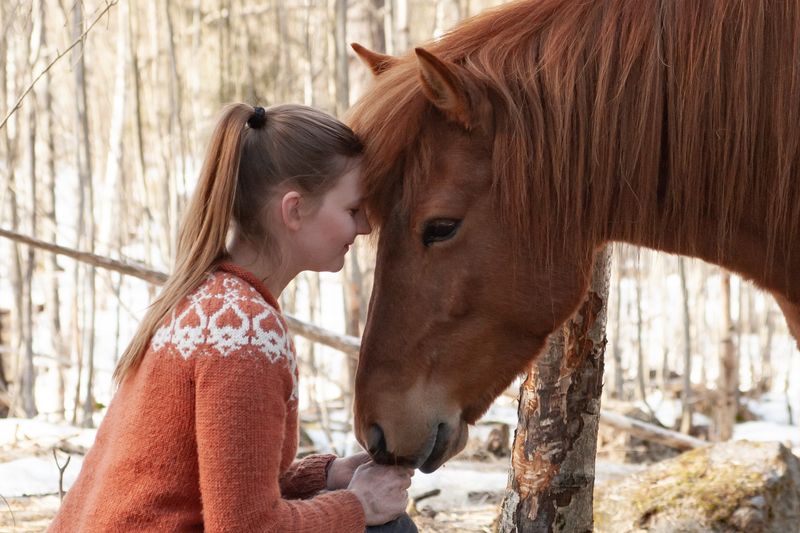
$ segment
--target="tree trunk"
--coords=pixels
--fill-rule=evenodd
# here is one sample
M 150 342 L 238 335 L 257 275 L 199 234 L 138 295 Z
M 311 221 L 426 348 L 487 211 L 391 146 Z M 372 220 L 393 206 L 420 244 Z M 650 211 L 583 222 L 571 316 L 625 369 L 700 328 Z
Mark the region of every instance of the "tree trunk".
M 762 393 L 766 393 L 772 390 L 773 382 L 773 370 L 771 357 L 772 349 L 772 342 L 775 328 L 774 311 L 774 304 L 767 301 L 765 313 L 764 338 L 761 351 L 762 363 L 762 368 L 757 390 Z
M 662 331 L 662 342 L 663 348 L 661 364 L 658 371 L 658 380 L 661 390 L 666 390 L 668 382 L 670 379 L 670 348 L 673 343 L 673 329 L 674 325 L 671 320 L 659 320 Z M 671 304 L 670 291 L 667 283 L 668 275 L 667 269 L 668 265 L 666 261 L 661 265 L 665 270 L 660 277 L 660 311 L 661 316 L 669 316 L 668 310 Z M 655 275 L 659 276 L 658 271 Z
M 369 8 L 368 25 L 371 36 L 370 39 L 372 50 L 382 53 L 386 51 L 386 28 L 385 23 L 386 15 L 386 11 L 389 7 L 388 4 L 391 4 L 391 0 L 369 0 Z
M 362 272 L 359 263 L 359 244 L 355 243 L 346 260 L 346 265 L 341 279 L 344 295 L 345 330 L 346 334 L 357 338 L 361 338 L 362 294 Z M 355 377 L 357 368 L 357 359 L 345 353 L 347 371 L 346 380 L 343 387 L 345 403 L 345 411 L 348 415 L 348 426 L 353 428 L 353 409 Z
M 34 364 L 33 337 L 34 319 L 32 285 L 36 261 L 35 250 L 28 246 L 22 286 L 23 301 L 21 330 L 23 339 L 22 368 L 19 381 L 23 413 L 30 419 L 38 414 L 35 395 L 36 372 Z M 28 163 L 28 206 L 29 212 L 28 231 L 33 237 L 37 237 L 37 154 L 36 150 L 37 142 L 37 91 L 31 93 L 31 101 L 28 106 L 28 117 L 27 121 L 28 131 L 27 145 Z M 35 12 L 31 13 L 31 39 L 27 39 L 26 56 L 30 73 L 34 72 L 37 68 L 43 43 L 42 42 L 44 19 L 43 6 L 41 0 L 37 4 Z
M 109 251 L 111 242 L 115 243 L 118 255 L 121 255 L 127 231 L 127 208 L 128 202 L 124 159 L 125 153 L 123 141 L 124 137 L 125 113 L 128 94 L 127 85 L 128 59 L 130 55 L 129 46 L 129 24 L 130 14 L 127 2 L 122 2 L 117 7 L 117 25 L 114 96 L 109 133 L 109 153 L 106 161 L 105 198 L 111 200 L 106 202 L 102 218 L 102 234 L 99 242 Z M 116 364 L 119 351 L 120 323 L 121 306 L 120 297 L 124 277 L 120 274 L 112 275 L 112 287 L 115 298 L 114 351 L 114 360 Z
M 792 372 L 793 359 L 795 355 L 795 350 L 789 349 L 787 357 L 787 367 L 784 380 L 783 389 L 784 396 L 786 400 L 786 404 L 788 424 L 793 426 L 795 423 L 795 418 L 792 406 L 792 397 L 790 394 L 790 384 Z
M 58 389 L 56 415 L 61 421 L 65 419 L 66 374 L 67 370 L 65 363 L 65 350 L 60 313 L 61 301 L 58 274 L 60 270 L 55 253 L 46 253 L 44 261 L 46 276 L 46 310 L 50 331 L 50 352 L 57 360 L 57 370 Z M 43 231 L 45 241 L 57 242 L 57 229 L 55 162 L 56 158 L 53 113 L 53 104 L 51 75 L 49 71 L 44 77 L 42 83 L 44 132 L 47 148 L 45 155 L 43 178 L 44 197 L 43 201 L 45 222 Z M 42 29 L 42 48 L 46 50 L 48 33 L 46 16 Z M 44 16 L 44 0 L 41 0 L 41 8 Z
M 231 33 L 230 18 L 230 0 L 219 0 L 219 10 L 225 19 L 219 25 L 218 40 L 219 62 L 218 70 L 219 76 L 218 82 L 219 86 L 219 103 L 227 102 L 230 98 L 230 84 L 231 78 L 229 68 L 230 37 Z
M 170 220 L 171 224 L 170 239 L 171 258 L 177 248 L 177 244 L 180 212 L 182 207 L 181 200 L 178 190 L 178 179 L 181 179 L 182 190 L 186 191 L 186 175 L 187 145 L 182 110 L 183 95 L 182 84 L 178 69 L 178 60 L 175 42 L 170 0 L 165 0 L 164 7 L 167 47 L 169 54 L 169 99 L 170 119 L 168 129 L 171 156 L 169 160 L 173 166 L 177 163 L 178 173 L 171 182 L 170 193 Z
M 395 26 L 394 29 L 394 55 L 400 55 L 404 54 L 408 51 L 410 44 L 409 11 L 409 0 L 394 0 L 394 8 L 393 13 Z
M 385 43 L 384 50 L 386 54 L 392 55 L 396 55 L 395 32 L 394 20 L 395 18 L 395 0 L 385 0 L 384 5 L 384 15 L 383 19 L 384 25 L 384 31 Z
M 135 163 L 137 182 L 141 187 L 143 200 L 141 210 L 141 218 L 144 247 L 145 259 L 150 266 L 155 264 L 152 256 L 154 247 L 153 230 L 154 218 L 150 207 L 155 205 L 150 193 L 146 173 L 144 129 L 142 111 L 142 89 L 141 72 L 134 30 L 134 13 L 131 12 L 127 25 L 129 49 L 128 67 L 131 73 L 134 111 L 134 127 L 136 143 L 136 152 Z M 148 284 L 149 299 L 152 301 L 155 296 L 155 288 L 152 284 Z
M 717 392 L 716 427 L 715 436 L 717 441 L 725 441 L 731 439 L 738 408 L 738 359 L 734 344 L 734 326 L 731 314 L 731 274 L 724 270 L 721 277 L 722 281 L 722 335 L 720 351 L 719 372 L 717 384 Z
M 338 116 L 342 116 L 349 107 L 349 63 L 347 51 L 347 19 L 348 5 L 347 0 L 335 0 L 335 74 L 336 112 Z
M 312 43 L 314 36 L 315 29 L 312 25 L 311 21 L 312 7 L 311 2 L 307 0 L 305 6 L 304 29 L 303 33 L 304 55 L 305 60 L 304 64 L 303 87 L 303 101 L 305 105 L 311 106 L 315 106 L 314 79 L 315 79 L 314 56 L 314 47 Z
M 700 278 L 702 281 L 699 293 L 697 299 L 697 308 L 696 319 L 699 324 L 700 331 L 709 331 L 710 329 L 707 317 L 708 285 L 708 278 L 709 274 L 707 265 L 702 264 L 699 266 L 700 274 Z M 709 381 L 708 376 L 708 366 L 707 355 L 704 349 L 701 348 L 698 353 L 700 356 L 700 383 L 707 389 Z
M 641 265 L 637 266 L 636 281 L 636 302 L 637 322 L 636 326 L 637 336 L 637 388 L 639 399 L 647 405 L 647 394 L 646 390 L 647 370 L 645 362 L 645 349 L 643 345 L 643 331 L 644 323 L 642 308 L 642 292 L 643 290 L 641 276 Z
M 81 191 L 80 220 L 78 226 L 80 243 L 80 234 L 84 229 L 85 220 L 86 241 L 85 248 L 90 253 L 94 252 L 95 233 L 94 228 L 94 201 L 87 103 L 85 72 L 84 45 L 82 43 L 73 49 L 73 63 L 76 87 L 76 124 L 78 131 L 78 173 Z M 93 393 L 94 367 L 94 329 L 95 307 L 95 269 L 91 265 L 86 271 L 85 288 L 82 295 L 83 305 L 81 322 L 83 339 L 81 346 L 85 349 L 86 371 L 86 389 L 83 404 L 83 413 L 82 424 L 87 427 L 92 425 L 92 415 L 94 406 Z M 83 31 L 83 18 L 81 2 L 76 2 L 73 8 L 72 34 L 74 39 L 79 38 Z M 76 411 L 79 397 L 79 393 L 76 397 Z
M 458 0 L 436 0 L 435 7 L 435 21 L 433 34 L 434 38 L 439 38 L 446 32 L 452 29 L 458 23 L 461 18 L 460 4 Z
M 691 430 L 692 414 L 691 403 L 692 405 L 691 375 L 692 367 L 691 363 L 692 357 L 691 328 L 690 330 L 691 318 L 689 307 L 689 295 L 687 283 L 685 264 L 685 258 L 678 258 L 682 297 L 683 313 L 684 348 L 683 359 L 683 382 L 681 399 L 682 405 L 680 428 L 681 432 L 688 434 Z
M 320 382 L 320 374 L 316 355 L 316 343 L 307 341 L 306 359 L 309 365 L 311 377 L 309 388 L 310 403 L 317 412 L 320 426 L 330 447 L 334 448 L 335 443 L 331 429 L 330 419 L 326 398 L 320 398 L 321 391 L 319 386 Z M 318 322 L 321 311 L 321 288 L 319 272 L 306 272 L 305 277 L 308 287 L 308 302 L 309 322 L 313 324 Z M 343 450 L 335 450 L 336 454 Z
M 10 359 L 12 363 L 12 378 L 15 382 L 14 392 L 11 396 L 10 416 L 16 416 L 21 410 L 18 405 L 20 398 L 20 359 L 22 343 L 24 342 L 22 313 L 24 301 L 23 280 L 23 269 L 19 246 L 10 242 L 9 247 L 10 258 L 10 282 L 12 290 L 13 302 L 11 313 Z M 2 191 L 3 199 L 7 201 L 11 228 L 13 232 L 19 230 L 19 210 L 18 206 L 16 174 L 15 170 L 17 155 L 16 139 L 11 137 L 9 123 L 2 130 L 2 137 L 6 170 Z M 15 61 L 9 53 L 7 35 L 4 31 L 0 43 L 0 102 L 8 101 L 7 89 L 9 84 L 8 76 L 9 64 Z M 4 2 L 0 2 L 0 17 L 4 26 L 9 28 L 16 13 Z M 18 70 L 12 66 L 11 72 Z M 11 117 L 16 122 L 18 118 Z
M 616 284 L 615 295 L 616 299 L 614 328 L 613 353 L 613 380 L 612 397 L 620 400 L 624 399 L 624 377 L 622 363 L 622 345 L 621 341 L 622 327 L 622 279 L 625 271 L 624 266 L 624 255 L 620 253 L 616 254 Z
M 500 519 L 499 532 L 564 532 L 579 533 L 592 531 L 592 496 L 594 481 L 594 468 L 603 374 L 603 357 L 606 343 L 605 330 L 608 287 L 608 248 L 597 255 L 587 300 L 569 322 L 551 336 L 549 350 L 531 365 L 529 373 L 520 390 L 519 424 L 516 432 L 512 460 L 513 468 Z

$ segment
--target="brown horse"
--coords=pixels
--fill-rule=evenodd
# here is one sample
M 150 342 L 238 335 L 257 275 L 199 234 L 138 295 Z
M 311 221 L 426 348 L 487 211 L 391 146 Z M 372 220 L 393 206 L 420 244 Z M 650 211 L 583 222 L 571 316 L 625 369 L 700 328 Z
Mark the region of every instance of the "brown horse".
M 468 429 L 497 396 L 542 350 L 550 334 L 571 315 L 584 299 L 595 251 L 609 241 L 620 241 L 704 259 L 737 272 L 775 295 L 796 338 L 800 336 L 800 5 L 794 0 L 622 0 L 612 1 L 536 0 L 506 5 L 467 21 L 440 40 L 401 58 L 389 57 L 353 46 L 375 74 L 375 84 L 352 109 L 348 120 L 367 145 L 364 171 L 368 209 L 379 232 L 376 276 L 356 381 L 357 436 L 379 462 L 412 464 L 427 472 L 435 469 L 464 446 Z

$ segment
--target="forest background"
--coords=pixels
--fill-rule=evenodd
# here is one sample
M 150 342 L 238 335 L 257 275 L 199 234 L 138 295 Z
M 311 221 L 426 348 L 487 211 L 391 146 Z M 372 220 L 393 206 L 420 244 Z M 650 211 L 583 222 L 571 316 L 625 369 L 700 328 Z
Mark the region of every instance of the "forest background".
M 356 41 L 374 50 L 397 55 L 442 34 L 460 20 L 502 2 L 473 0 L 157 0 L 145 1 L 3 0 L 0 4 L 0 168 L 0 229 L 161 272 L 169 272 L 180 215 L 194 186 L 209 133 L 223 104 L 240 101 L 266 106 L 290 101 L 315 106 L 342 117 L 370 81 L 370 74 L 347 46 Z M 800 360 L 773 299 L 741 279 L 706 263 L 614 245 L 608 308 L 605 398 L 636 402 L 661 417 L 661 424 L 688 432 L 695 426 L 707 427 L 704 437 L 721 440 L 731 437 L 735 421 L 747 416 L 747 398 L 770 394 L 779 399 L 787 423 L 795 425 L 800 401 Z M 0 237 L 0 417 L 31 418 L 96 428 L 113 394 L 111 375 L 116 361 L 158 289 L 157 284 L 26 245 Z M 338 333 L 358 337 L 364 323 L 371 284 L 374 250 L 364 241 L 356 246 L 341 274 L 304 273 L 282 294 L 282 307 L 292 315 Z M 328 447 L 343 453 L 353 443 L 348 434 L 355 356 L 298 337 L 304 419 L 319 428 Z M 714 408 L 724 397 L 734 398 L 734 412 Z M 689 389 L 692 401 L 675 403 Z

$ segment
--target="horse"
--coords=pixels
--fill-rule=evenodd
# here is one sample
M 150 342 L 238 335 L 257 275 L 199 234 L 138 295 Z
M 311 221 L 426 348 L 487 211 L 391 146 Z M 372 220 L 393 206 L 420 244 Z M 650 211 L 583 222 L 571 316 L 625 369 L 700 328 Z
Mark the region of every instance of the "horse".
M 397 58 L 352 45 L 373 73 L 372 85 L 351 108 L 346 120 L 365 143 L 362 170 L 365 205 L 377 233 L 376 271 L 356 376 L 354 405 L 356 437 L 378 463 L 409 465 L 431 473 L 465 446 L 469 427 L 545 347 L 548 337 L 573 314 L 585 297 L 596 252 L 609 242 L 622 242 L 713 262 L 740 275 L 773 294 L 795 339 L 800 339 L 800 6 L 797 1 L 661 0 L 530 0 L 501 6 L 469 19 L 439 39 Z

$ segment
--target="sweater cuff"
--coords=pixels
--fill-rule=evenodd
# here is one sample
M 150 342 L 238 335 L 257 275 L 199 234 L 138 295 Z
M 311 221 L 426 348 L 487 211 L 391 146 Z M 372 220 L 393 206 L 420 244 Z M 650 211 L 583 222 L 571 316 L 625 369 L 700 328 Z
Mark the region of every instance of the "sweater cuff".
M 282 481 L 282 492 L 285 497 L 293 498 L 301 498 L 308 497 L 326 488 L 327 472 L 327 468 L 337 456 L 332 454 L 320 454 L 318 455 L 310 455 L 294 463 L 284 475 Z
M 322 490 L 327 488 L 327 478 L 328 470 L 333 461 L 338 458 L 336 454 L 318 454 L 307 456 L 301 460 L 299 465 L 302 469 L 303 476 L 314 489 L 316 491 Z

